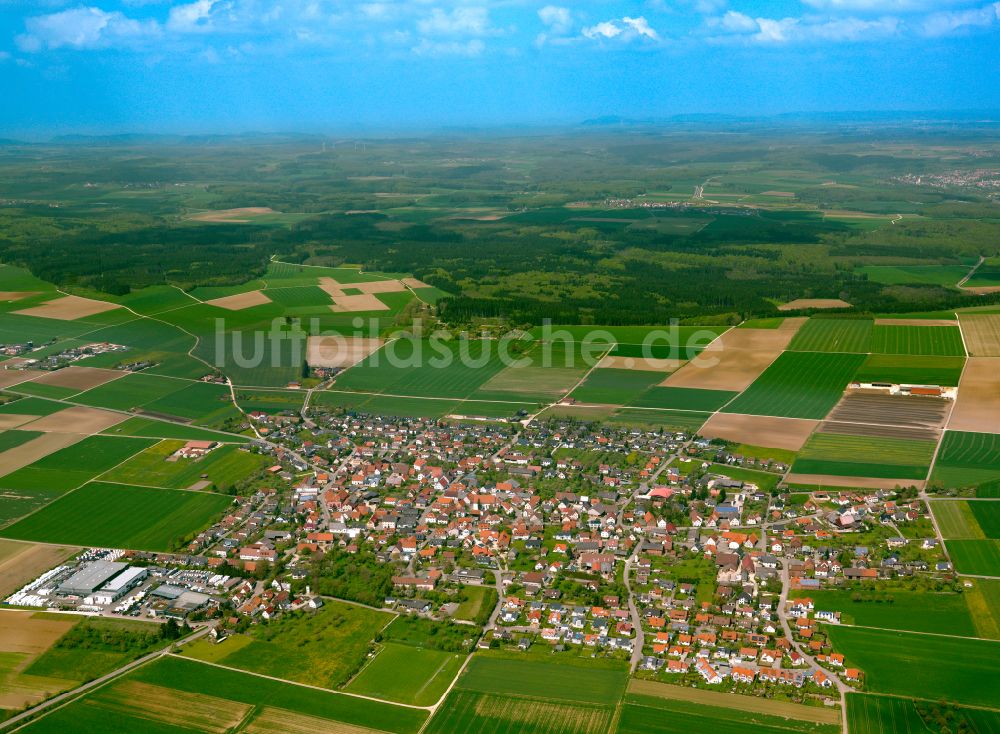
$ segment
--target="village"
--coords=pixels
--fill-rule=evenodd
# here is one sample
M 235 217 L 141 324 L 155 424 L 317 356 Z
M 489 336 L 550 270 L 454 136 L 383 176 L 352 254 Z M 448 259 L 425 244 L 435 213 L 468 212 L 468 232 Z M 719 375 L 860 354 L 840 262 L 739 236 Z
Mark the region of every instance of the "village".
M 926 505 L 911 489 L 790 493 L 778 485 L 788 466 L 771 459 L 742 456 L 728 444 L 680 432 L 638 430 L 560 421 L 533 424 L 455 423 L 319 410 L 309 416 L 250 413 L 261 437 L 244 450 L 268 455 L 268 468 L 236 495 L 224 516 L 172 553 L 93 550 L 43 575 L 6 600 L 8 604 L 211 625 L 213 638 L 299 610 L 319 609 L 325 596 L 350 598 L 357 592 L 336 575 L 342 561 L 373 570 L 373 587 L 354 599 L 381 608 L 446 622 L 471 595 L 482 609 L 469 623 L 482 628 L 478 646 L 526 651 L 536 645 L 629 661 L 636 676 L 685 685 L 753 693 L 801 701 L 810 697 L 833 701 L 831 689 L 863 686 L 863 673 L 834 648 L 825 629 L 840 622 L 840 613 L 815 604 L 809 595 L 826 589 L 951 588 L 956 579 L 937 542 Z M 198 462 L 217 447 L 212 441 L 190 441 L 166 460 Z

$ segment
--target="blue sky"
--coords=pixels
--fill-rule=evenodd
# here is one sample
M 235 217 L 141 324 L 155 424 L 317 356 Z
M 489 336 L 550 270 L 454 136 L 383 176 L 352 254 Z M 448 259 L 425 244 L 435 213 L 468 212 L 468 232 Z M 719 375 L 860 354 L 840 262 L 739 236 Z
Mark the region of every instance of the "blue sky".
M 36 136 L 72 132 L 215 132 L 257 130 L 419 129 L 453 125 L 562 124 L 608 114 L 645 118 L 697 112 L 759 115 L 802 111 L 1000 109 L 1000 3 L 977 0 L 658 0 L 554 2 L 519 0 L 85 0 L 0 0 L 0 135 Z

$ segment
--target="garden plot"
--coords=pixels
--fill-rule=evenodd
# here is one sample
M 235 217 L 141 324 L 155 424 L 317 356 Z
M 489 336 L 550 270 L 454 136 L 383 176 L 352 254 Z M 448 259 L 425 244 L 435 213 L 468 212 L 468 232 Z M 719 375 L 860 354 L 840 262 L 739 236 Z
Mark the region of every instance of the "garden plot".
M 57 298 L 34 307 L 13 312 L 18 314 L 60 320 L 77 320 L 115 309 L 120 308 L 118 304 L 75 296 L 69 295 L 61 298 Z
M 261 291 L 257 290 L 213 299 L 205 301 L 206 304 L 233 311 L 238 311 L 254 307 L 271 303 L 271 299 Z
M 698 431 L 701 435 L 711 438 L 720 438 L 735 442 L 798 451 L 804 445 L 819 423 L 815 420 L 735 414 L 716 413 Z
M 960 381 L 958 395 L 948 426 L 949 430 L 958 431 L 993 433 L 1000 432 L 1000 358 L 975 357 L 968 359 Z

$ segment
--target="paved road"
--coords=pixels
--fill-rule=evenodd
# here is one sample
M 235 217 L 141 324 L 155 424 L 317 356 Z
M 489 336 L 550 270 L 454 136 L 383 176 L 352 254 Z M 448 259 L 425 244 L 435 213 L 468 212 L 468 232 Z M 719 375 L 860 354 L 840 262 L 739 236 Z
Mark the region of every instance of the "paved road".
M 848 729 L 846 706 L 846 694 L 854 690 L 845 683 L 836 675 L 822 668 L 808 650 L 801 645 L 794 639 L 786 613 L 786 607 L 790 586 L 790 580 L 788 572 L 788 564 L 789 558 L 785 556 L 782 560 L 781 580 L 782 588 L 778 604 L 778 616 L 785 635 L 795 649 L 811 667 L 824 670 L 839 692 L 841 708 L 842 732 L 847 733 Z
M 633 627 L 636 631 L 636 635 L 633 641 L 633 649 L 630 661 L 630 670 L 634 672 L 642 658 L 644 643 L 644 631 L 642 627 L 641 619 L 635 601 L 635 597 L 631 589 L 630 583 L 631 565 L 636 556 L 631 556 L 625 562 L 623 579 L 625 588 L 627 592 L 629 610 Z

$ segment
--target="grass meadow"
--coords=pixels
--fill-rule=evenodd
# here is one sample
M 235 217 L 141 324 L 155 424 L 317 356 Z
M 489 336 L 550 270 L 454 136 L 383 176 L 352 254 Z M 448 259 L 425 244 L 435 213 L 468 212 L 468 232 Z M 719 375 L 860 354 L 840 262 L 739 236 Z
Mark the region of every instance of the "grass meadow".
M 461 654 L 388 642 L 381 645 L 377 654 L 346 687 L 346 691 L 402 703 L 424 706 L 434 704 L 445 692 L 461 668 L 466 656 Z

